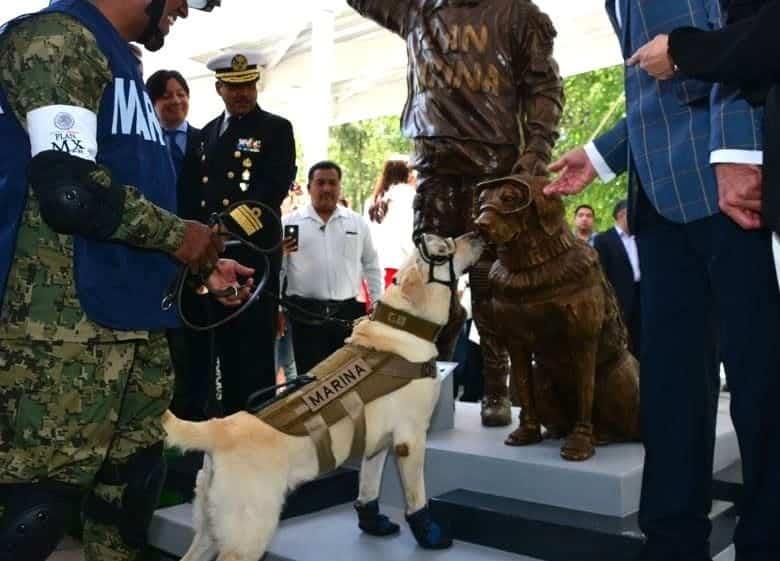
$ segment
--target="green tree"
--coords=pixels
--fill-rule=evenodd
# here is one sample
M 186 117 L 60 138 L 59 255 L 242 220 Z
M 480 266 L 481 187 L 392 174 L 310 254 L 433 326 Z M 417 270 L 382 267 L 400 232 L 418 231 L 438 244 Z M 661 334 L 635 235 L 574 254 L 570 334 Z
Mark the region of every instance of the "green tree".
M 330 131 L 329 157 L 340 164 L 344 172 L 343 193 L 357 211 L 361 212 L 365 201 L 371 194 L 378 176 L 386 159 L 393 154 L 410 154 L 412 143 L 401 134 L 398 116 L 388 116 L 332 127 Z
M 398 116 L 389 116 L 336 126 L 330 129 L 329 157 L 339 163 L 344 171 L 344 193 L 355 209 L 362 210 L 364 201 L 369 197 L 384 162 L 390 155 L 400 153 L 408 154 L 411 150 L 411 142 L 401 135 Z M 565 80 L 566 105 L 561 122 L 561 136 L 553 153 L 556 158 L 568 150 L 585 144 L 600 133 L 612 127 L 624 114 L 623 71 L 620 65 L 570 77 Z M 579 196 L 566 198 L 567 211 L 570 219 L 576 206 L 583 203 L 593 206 L 597 214 L 597 226 L 600 231 L 612 225 L 611 210 L 617 200 L 626 196 L 626 180 L 623 176 L 606 184 L 598 182 Z
M 625 113 L 624 83 L 622 66 L 615 66 L 570 77 L 565 80 L 566 104 L 560 127 L 561 135 L 554 151 L 554 159 L 574 148 L 584 145 L 603 132 L 610 129 Z M 614 223 L 611 215 L 615 202 L 627 196 L 627 183 L 625 174 L 610 182 L 605 184 L 598 180 L 588 189 L 579 195 L 566 198 L 567 218 L 572 221 L 574 208 L 580 204 L 589 204 L 595 209 L 597 217 L 597 230 L 603 230 L 608 228 Z

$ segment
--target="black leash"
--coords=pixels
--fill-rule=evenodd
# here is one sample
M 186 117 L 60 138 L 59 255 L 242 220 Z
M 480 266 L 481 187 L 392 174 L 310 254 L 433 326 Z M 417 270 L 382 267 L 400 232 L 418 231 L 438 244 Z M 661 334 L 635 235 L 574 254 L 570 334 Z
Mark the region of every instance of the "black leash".
M 250 413 L 254 414 L 260 411 L 293 393 L 302 387 L 315 382 L 318 378 L 307 375 L 300 375 L 293 379 L 276 385 L 263 388 L 252 393 L 247 400 L 246 406 L 246 410 Z M 268 395 L 272 396 L 267 399 L 261 399 Z M 277 393 L 278 390 L 284 388 L 282 392 Z
M 353 322 L 309 311 L 292 302 L 286 297 L 282 297 L 266 289 L 270 274 L 270 264 L 269 255 L 277 252 L 283 243 L 282 224 L 280 216 L 266 204 L 252 200 L 246 200 L 232 205 L 223 211 L 212 215 L 209 221 L 209 226 L 218 226 L 219 234 L 227 239 L 224 246 L 229 247 L 243 246 L 262 256 L 263 270 L 258 282 L 245 302 L 232 313 L 220 320 L 206 325 L 200 325 L 190 320 L 185 313 L 183 302 L 185 286 L 189 286 L 196 291 L 205 285 L 207 280 L 200 275 L 193 273 L 188 265 L 182 265 L 172 288 L 162 301 L 162 308 L 167 311 L 175 305 L 179 316 L 185 326 L 196 331 L 211 331 L 231 321 L 247 310 L 263 293 L 269 296 L 286 309 L 298 314 L 326 323 L 336 324 L 347 329 L 352 328 Z M 261 209 L 260 215 L 272 217 L 278 233 L 278 239 L 270 248 L 262 247 L 251 241 L 248 237 L 229 224 L 226 219 L 242 208 L 240 207 Z M 220 291 L 208 291 L 214 297 L 236 296 L 239 288 L 231 287 Z M 247 213 L 238 213 L 239 218 Z
M 175 305 L 180 319 L 185 326 L 196 331 L 208 331 L 216 329 L 234 319 L 244 312 L 258 299 L 265 288 L 270 276 L 270 264 L 269 255 L 277 252 L 283 243 L 281 218 L 270 206 L 258 201 L 249 200 L 236 203 L 219 213 L 212 214 L 209 221 L 209 226 L 218 226 L 218 235 L 226 237 L 225 247 L 238 246 L 247 247 L 262 257 L 262 273 L 249 298 L 233 312 L 219 321 L 205 325 L 199 325 L 191 321 L 184 311 L 183 300 L 184 288 L 188 285 L 198 292 L 208 281 L 201 275 L 193 273 L 189 265 L 182 265 L 170 292 L 164 298 L 161 305 L 163 310 L 169 310 Z M 256 228 L 255 232 L 267 227 L 260 220 L 260 216 L 272 216 L 274 230 L 278 233 L 277 239 L 271 247 L 261 247 L 247 238 L 254 232 L 246 232 L 251 227 Z M 236 296 L 239 289 L 234 286 L 224 290 L 207 292 L 215 297 Z M 246 215 L 257 222 L 248 224 L 240 222 Z M 228 216 L 239 228 L 232 227 L 227 221 Z M 237 232 L 238 228 L 244 229 L 244 233 Z

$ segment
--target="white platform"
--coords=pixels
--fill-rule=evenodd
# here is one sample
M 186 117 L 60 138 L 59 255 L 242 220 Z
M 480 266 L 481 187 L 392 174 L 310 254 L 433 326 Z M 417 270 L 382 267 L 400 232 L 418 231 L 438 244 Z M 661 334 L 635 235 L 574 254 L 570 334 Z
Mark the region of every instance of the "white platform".
M 429 431 L 434 432 L 449 430 L 454 428 L 455 406 L 453 391 L 454 381 L 453 376 L 457 363 L 451 362 L 437 362 L 437 374 L 440 380 L 441 384 L 439 399 L 436 407 L 432 415 Z
M 317 513 L 288 520 L 282 523 L 273 540 L 266 561 L 428 561 L 539 561 L 532 558 L 508 553 L 464 542 L 456 541 L 451 549 L 440 551 L 427 551 L 418 547 L 403 519 L 403 512 L 394 508 L 383 508 L 384 512 L 401 525 L 401 534 L 395 537 L 377 538 L 365 535 L 357 527 L 356 517 L 351 505 L 342 505 Z M 187 551 L 193 535 L 190 525 L 191 510 L 187 504 L 158 511 L 151 529 L 152 544 L 164 527 L 166 538 L 165 552 L 179 557 Z M 714 561 L 734 561 L 733 547 L 714 557 Z
M 644 453 L 641 444 L 622 444 L 597 448 L 596 455 L 588 461 L 578 463 L 561 460 L 559 452 L 560 441 L 550 441 L 527 447 L 509 447 L 502 443 L 513 427 L 485 428 L 481 426 L 479 404 L 457 402 L 455 428 L 451 431 L 433 434 L 429 438 L 426 456 L 426 488 L 429 496 L 435 496 L 457 489 L 464 489 L 551 506 L 623 518 L 638 511 Z M 736 435 L 730 418 L 728 394 L 722 394 L 719 407 L 714 468 L 716 473 L 740 461 Z M 382 503 L 402 507 L 404 503 L 394 459 L 388 459 L 381 495 Z
M 511 427 L 489 429 L 481 427 L 478 404 L 457 403 L 453 430 L 434 430 L 429 437 L 426 461 L 426 487 L 429 498 L 457 489 L 464 489 L 558 507 L 622 518 L 637 512 L 644 453 L 640 444 L 616 445 L 598 448 L 595 457 L 583 463 L 567 463 L 559 457 L 560 442 L 552 441 L 533 446 L 520 448 L 504 446 L 503 441 Z M 403 501 L 394 460 L 389 460 L 382 488 L 382 509 L 402 524 L 403 534 L 398 538 L 378 539 L 363 535 L 359 532 L 351 505 L 344 505 L 283 522 L 270 549 L 269 561 L 322 561 L 328 559 L 343 561 L 413 561 L 419 559 L 477 560 L 531 560 L 525 557 L 460 542 L 451 550 L 443 552 L 427 552 L 417 547 L 402 518 Z M 178 555 L 186 551 L 192 537 L 190 504 L 157 510 L 150 531 L 150 543 L 163 551 Z M 724 393 L 719 407 L 715 467 L 717 473 L 739 461 L 735 432 L 728 413 L 729 399 Z M 439 374 L 445 378 L 437 423 L 445 427 L 451 407 L 451 371 Z M 733 552 L 728 550 L 717 557 L 715 561 L 733 561 Z
M 450 550 L 431 552 L 419 548 L 405 522 L 402 511 L 392 508 L 384 509 L 385 513 L 402 526 L 400 535 L 387 538 L 377 538 L 363 534 L 357 526 L 357 518 L 351 505 L 341 505 L 321 512 L 291 519 L 282 523 L 271 544 L 267 561 L 435 561 L 439 560 L 456 561 L 529 561 L 530 558 L 507 553 L 463 542 L 456 542 Z M 151 528 L 152 544 L 164 525 L 166 536 L 166 547 L 161 548 L 168 553 L 180 556 L 186 552 L 193 535 L 190 525 L 191 510 L 187 504 L 158 511 Z

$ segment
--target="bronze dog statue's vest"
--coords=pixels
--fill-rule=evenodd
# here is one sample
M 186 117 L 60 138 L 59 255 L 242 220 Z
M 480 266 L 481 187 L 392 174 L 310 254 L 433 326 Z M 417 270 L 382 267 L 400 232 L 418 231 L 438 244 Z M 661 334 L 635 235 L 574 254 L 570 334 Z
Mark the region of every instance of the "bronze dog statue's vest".
M 314 442 L 317 452 L 320 475 L 336 468 L 329 428 L 348 417 L 353 421 L 354 429 L 349 458 L 361 457 L 365 451 L 366 437 L 365 405 L 397 390 L 418 379 L 435 378 L 437 374 L 435 359 L 422 363 L 412 363 L 393 353 L 378 351 L 356 345 L 349 344 L 334 353 L 306 374 L 315 380 L 256 413 L 256 417 L 278 430 L 290 436 L 310 436 Z M 441 327 L 379 303 L 372 319 L 434 342 Z

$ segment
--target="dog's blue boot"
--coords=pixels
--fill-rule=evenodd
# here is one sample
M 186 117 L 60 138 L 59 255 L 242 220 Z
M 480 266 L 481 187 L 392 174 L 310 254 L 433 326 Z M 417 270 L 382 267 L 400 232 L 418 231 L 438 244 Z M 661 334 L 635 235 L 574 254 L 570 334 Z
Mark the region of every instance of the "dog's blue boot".
M 420 546 L 427 549 L 444 549 L 452 546 L 452 537 L 449 531 L 431 519 L 429 506 L 426 506 L 414 513 L 405 517 L 415 538 Z
M 359 528 L 363 531 L 372 536 L 389 536 L 400 532 L 400 526 L 392 521 L 386 516 L 379 513 L 378 499 L 373 501 L 363 504 L 356 502 L 354 506 L 357 512 L 359 521 Z

